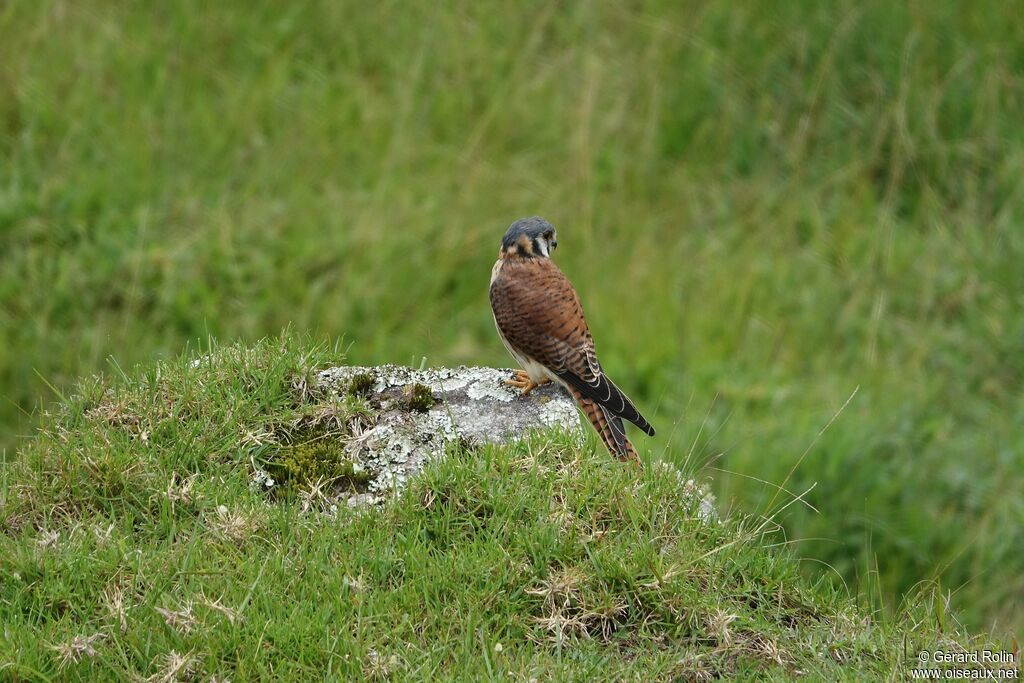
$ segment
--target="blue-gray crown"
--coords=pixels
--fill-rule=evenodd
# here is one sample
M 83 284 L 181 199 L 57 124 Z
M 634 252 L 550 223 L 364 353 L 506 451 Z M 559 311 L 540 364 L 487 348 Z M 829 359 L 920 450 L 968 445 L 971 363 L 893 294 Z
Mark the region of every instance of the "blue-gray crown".
M 538 216 L 528 218 L 520 219 L 511 224 L 504 236 L 502 242 L 502 248 L 507 249 L 514 247 L 520 235 L 525 235 L 529 237 L 531 241 L 549 231 L 554 232 L 554 228 L 549 222 Z

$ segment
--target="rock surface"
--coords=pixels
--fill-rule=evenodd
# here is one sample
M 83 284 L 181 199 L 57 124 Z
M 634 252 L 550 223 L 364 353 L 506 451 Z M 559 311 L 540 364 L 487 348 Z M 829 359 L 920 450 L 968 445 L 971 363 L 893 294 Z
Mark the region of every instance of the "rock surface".
M 512 370 L 481 367 L 437 368 L 418 370 L 403 366 L 387 365 L 372 367 L 337 367 L 318 372 L 317 387 L 339 397 L 357 393 L 372 407 L 374 417 L 343 440 L 344 457 L 352 462 L 353 470 L 366 477 L 368 483 L 357 491 L 337 490 L 329 499 L 337 505 L 356 507 L 379 504 L 398 491 L 431 461 L 442 456 L 449 444 L 460 443 L 471 446 L 493 443 L 508 443 L 533 431 L 558 428 L 571 432 L 582 441 L 585 430 L 574 402 L 565 390 L 554 384 L 543 385 L 525 397 L 504 382 L 512 376 Z M 671 477 L 688 495 L 699 501 L 698 512 L 706 522 L 717 520 L 714 497 L 703 486 L 685 476 L 670 462 L 656 461 L 653 468 L 658 475 Z M 256 485 L 264 489 L 276 484 L 262 469 L 255 472 Z
M 351 506 L 380 502 L 386 495 L 398 490 L 430 460 L 441 455 L 449 443 L 460 441 L 470 445 L 508 442 L 532 431 L 557 427 L 583 434 L 578 412 L 572 399 L 563 389 L 553 384 L 544 385 L 523 398 L 520 391 L 505 384 L 513 370 L 478 367 L 441 368 L 421 370 L 391 365 L 373 367 L 336 367 L 318 373 L 318 385 L 341 395 L 350 390 L 354 379 L 372 377 L 372 384 L 366 388 L 367 398 L 380 409 L 371 426 L 346 441 L 344 453 L 370 476 L 366 492 L 349 496 L 345 500 Z M 410 388 L 416 385 L 427 387 L 434 398 L 433 405 L 423 412 L 410 408 L 408 398 Z

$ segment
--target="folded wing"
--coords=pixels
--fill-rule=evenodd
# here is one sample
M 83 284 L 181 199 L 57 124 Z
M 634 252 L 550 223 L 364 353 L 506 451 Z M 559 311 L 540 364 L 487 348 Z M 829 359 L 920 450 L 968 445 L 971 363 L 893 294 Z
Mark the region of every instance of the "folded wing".
M 535 258 L 506 262 L 490 287 L 490 296 L 496 322 L 505 338 L 523 354 L 543 365 L 582 397 L 600 406 L 613 418 L 622 418 L 631 421 L 653 437 L 655 430 L 630 400 L 602 371 L 579 299 L 571 283 L 550 259 Z M 625 441 L 625 432 L 619 419 L 618 430 Z

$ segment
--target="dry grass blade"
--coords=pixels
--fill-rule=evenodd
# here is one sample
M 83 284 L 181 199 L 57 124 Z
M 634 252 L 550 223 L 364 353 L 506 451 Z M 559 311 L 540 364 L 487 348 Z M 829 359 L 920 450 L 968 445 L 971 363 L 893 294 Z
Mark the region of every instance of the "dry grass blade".
M 106 639 L 106 634 L 98 632 L 88 636 L 77 635 L 70 642 L 49 646 L 61 656 L 58 665 L 62 670 L 70 665 L 78 662 L 87 657 L 96 657 L 98 653 L 93 644 Z

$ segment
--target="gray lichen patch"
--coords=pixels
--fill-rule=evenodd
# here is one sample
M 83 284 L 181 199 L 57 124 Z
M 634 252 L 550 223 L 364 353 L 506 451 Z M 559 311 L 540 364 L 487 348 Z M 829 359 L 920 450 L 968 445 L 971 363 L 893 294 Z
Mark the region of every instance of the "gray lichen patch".
M 441 368 L 421 370 L 391 365 L 376 367 L 337 367 L 320 372 L 317 377 L 318 388 L 339 396 L 352 395 L 356 386 L 374 417 L 340 440 L 344 459 L 358 465 L 368 478 L 362 495 L 338 494 L 351 504 L 375 503 L 401 488 L 431 460 L 442 456 L 447 446 L 455 442 L 471 447 L 488 443 L 505 443 L 539 429 L 560 428 L 581 432 L 580 420 L 573 401 L 561 388 L 549 384 L 523 398 L 520 391 L 504 384 L 513 371 L 478 367 Z
M 478 367 L 441 368 L 420 370 L 400 366 L 386 365 L 374 368 L 354 367 L 333 368 L 320 372 L 317 379 L 321 387 L 343 390 L 352 376 L 370 373 L 375 377 L 371 403 L 378 402 L 384 410 L 400 410 L 407 386 L 420 385 L 430 390 L 436 401 L 426 415 L 442 413 L 452 432 L 475 444 L 506 442 L 531 430 L 558 427 L 573 430 L 580 430 L 580 421 L 574 402 L 564 390 L 553 384 L 544 385 L 525 397 L 504 382 L 512 375 L 512 370 Z

